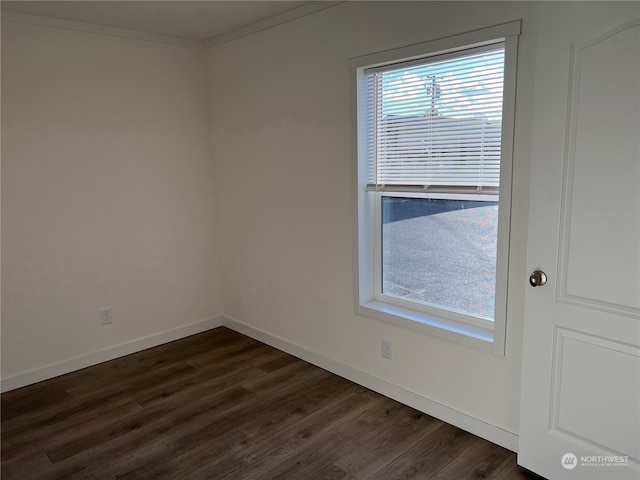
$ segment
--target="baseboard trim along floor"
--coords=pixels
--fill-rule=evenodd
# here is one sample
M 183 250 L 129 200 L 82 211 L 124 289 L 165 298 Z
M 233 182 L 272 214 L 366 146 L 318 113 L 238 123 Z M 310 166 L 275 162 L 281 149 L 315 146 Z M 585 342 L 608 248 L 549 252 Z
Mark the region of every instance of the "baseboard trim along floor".
M 229 328 L 308 362 L 383 395 L 517 453 L 518 436 L 515 434 L 390 383 L 384 380 L 274 335 L 246 324 L 231 317 L 222 315 L 216 317 L 155 334 L 67 360 L 5 378 L 1 382 L 1 391 L 5 392 L 45 380 L 160 345 L 224 325 Z
M 297 357 L 351 381 L 436 418 L 517 453 L 518 441 L 518 436 L 515 434 L 466 414 L 397 386 L 372 375 L 354 368 L 318 353 L 256 328 L 228 316 L 223 315 L 222 322 L 224 326 Z
M 80 356 L 11 376 L 2 379 L 0 391 L 5 392 L 12 390 L 91 366 L 173 341 L 218 327 L 222 325 L 222 316 L 212 318 L 182 326 L 103 349 Z

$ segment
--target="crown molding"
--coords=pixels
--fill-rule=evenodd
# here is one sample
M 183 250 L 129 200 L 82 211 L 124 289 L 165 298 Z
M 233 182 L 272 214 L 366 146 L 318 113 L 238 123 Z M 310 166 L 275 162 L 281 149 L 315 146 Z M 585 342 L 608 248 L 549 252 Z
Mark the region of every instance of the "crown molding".
M 265 30 L 332 7 L 346 2 L 346 0 L 338 1 L 322 1 L 312 1 L 295 8 L 274 16 L 214 37 L 204 40 L 204 46 L 208 48 L 235 40 Z
M 169 36 L 165 35 L 143 32 L 116 27 L 93 24 L 40 16 L 10 12 L 1 12 L 1 21 L 5 22 L 49 27 L 82 32 L 99 34 L 118 37 L 186 47 L 202 49 L 205 45 L 202 41 Z
M 144 32 L 122 28 L 27 14 L 11 12 L 1 12 L 0 19 L 5 22 L 40 26 L 126 38 L 199 49 L 211 47 L 235 40 L 297 19 L 332 7 L 346 2 L 346 0 L 334 1 L 315 0 L 274 16 L 208 39 L 203 41 Z

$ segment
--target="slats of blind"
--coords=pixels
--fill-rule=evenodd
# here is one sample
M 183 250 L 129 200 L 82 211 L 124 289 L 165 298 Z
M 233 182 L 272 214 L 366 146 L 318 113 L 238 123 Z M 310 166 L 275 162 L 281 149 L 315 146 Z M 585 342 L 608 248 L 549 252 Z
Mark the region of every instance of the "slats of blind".
M 463 51 L 456 55 L 448 55 L 444 58 L 432 57 L 420 62 L 372 69 L 365 72 L 368 93 L 367 114 L 368 135 L 367 142 L 369 163 L 368 188 L 380 190 L 427 188 L 453 189 L 496 192 L 499 186 L 501 149 L 503 83 L 504 79 L 504 42 L 492 45 Z

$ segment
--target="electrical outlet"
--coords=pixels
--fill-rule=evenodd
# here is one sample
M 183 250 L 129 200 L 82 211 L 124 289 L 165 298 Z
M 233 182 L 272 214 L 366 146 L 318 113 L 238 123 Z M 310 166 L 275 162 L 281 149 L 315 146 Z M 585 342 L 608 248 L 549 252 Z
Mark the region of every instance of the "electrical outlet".
M 113 308 L 109 307 L 108 308 L 104 308 L 100 310 L 101 322 L 102 325 L 107 325 L 112 323 L 113 321 L 113 314 L 112 309 Z
M 382 340 L 382 357 L 383 357 L 390 360 L 392 359 L 392 346 L 391 341 L 383 339 Z

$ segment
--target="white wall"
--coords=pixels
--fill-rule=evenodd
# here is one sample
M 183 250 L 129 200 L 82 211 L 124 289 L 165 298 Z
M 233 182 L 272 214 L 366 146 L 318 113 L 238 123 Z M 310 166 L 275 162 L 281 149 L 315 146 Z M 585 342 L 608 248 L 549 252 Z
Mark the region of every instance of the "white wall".
M 495 427 L 494 432 L 517 433 L 518 421 L 522 322 L 524 307 L 524 267 L 528 198 L 529 140 L 536 13 L 534 3 L 349 2 L 264 32 L 208 49 L 212 116 L 212 141 L 218 172 L 216 188 L 219 210 L 224 311 L 234 325 L 302 350 L 375 380 L 380 379 L 398 388 L 399 397 L 428 399 L 435 410 L 439 404 Z M 523 18 L 518 85 L 512 240 L 506 358 L 360 316 L 355 313 L 356 257 L 355 160 L 353 150 L 353 78 L 347 66 L 350 58 L 507 22 Z M 393 341 L 394 360 L 381 359 L 381 338 Z M 515 449 L 514 434 L 504 442 Z
M 358 377 L 409 402 L 435 413 L 455 412 L 493 430 L 489 436 L 515 448 L 517 439 L 528 204 L 530 139 L 535 48 L 545 32 L 537 27 L 539 15 L 552 20 L 555 7 L 549 1 L 541 11 L 537 2 L 351 2 L 248 36 L 204 51 L 101 35 L 5 23 L 2 27 L 2 378 L 34 379 L 28 372 L 55 372 L 55 364 L 70 366 L 103 350 L 123 353 L 117 346 L 143 338 L 168 339 L 162 332 L 184 332 L 224 311 L 228 324 Z M 502 357 L 356 315 L 356 230 L 353 81 L 347 65 L 350 58 L 515 20 L 523 19 L 519 59 L 507 342 L 507 355 Z M 99 308 L 114 306 L 114 324 L 106 328 L 99 325 Z M 394 360 L 380 358 L 381 338 L 393 341 Z M 575 2 L 570 8 L 592 8 Z M 205 81 L 205 59 L 210 79 Z
M 2 367 L 3 389 L 34 380 L 206 328 L 222 311 L 217 253 L 217 236 L 203 50 L 73 31 L 2 22 Z M 100 326 L 99 309 L 111 305 L 115 321 L 109 326 Z

